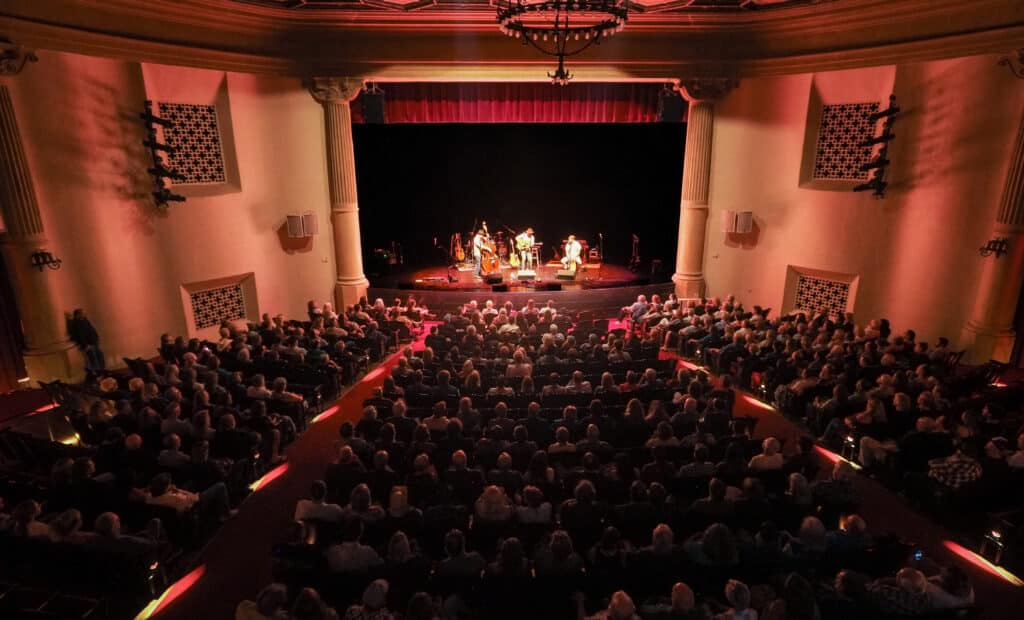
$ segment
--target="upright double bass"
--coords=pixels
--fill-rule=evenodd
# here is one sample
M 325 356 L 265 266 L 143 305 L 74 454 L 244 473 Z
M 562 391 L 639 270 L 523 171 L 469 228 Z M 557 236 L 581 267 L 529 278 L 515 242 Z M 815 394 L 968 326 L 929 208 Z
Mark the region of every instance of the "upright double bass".
M 500 268 L 500 259 L 497 252 L 496 246 L 488 231 L 486 222 L 483 222 L 482 227 L 486 235 L 485 240 L 480 249 L 481 253 L 481 264 L 480 273 L 484 276 L 497 272 Z

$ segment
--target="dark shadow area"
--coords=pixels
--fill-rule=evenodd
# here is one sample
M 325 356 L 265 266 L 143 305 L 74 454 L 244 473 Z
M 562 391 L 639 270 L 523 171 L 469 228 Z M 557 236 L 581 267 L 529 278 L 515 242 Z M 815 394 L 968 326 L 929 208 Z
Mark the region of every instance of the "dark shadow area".
M 353 126 L 364 256 L 370 262 L 375 248 L 391 248 L 392 240 L 401 244 L 407 266 L 442 264 L 433 242 L 447 249 L 450 236 L 459 231 L 465 236 L 483 218 L 492 233 L 533 227 L 544 246 L 542 259 L 549 260 L 552 252 L 570 232 L 596 246 L 603 234 L 605 259 L 623 264 L 630 258 L 633 232 L 640 237 L 640 252 L 646 260 L 659 258 L 671 265 L 676 247 L 685 131 L 685 124 L 473 124 L 357 125 Z

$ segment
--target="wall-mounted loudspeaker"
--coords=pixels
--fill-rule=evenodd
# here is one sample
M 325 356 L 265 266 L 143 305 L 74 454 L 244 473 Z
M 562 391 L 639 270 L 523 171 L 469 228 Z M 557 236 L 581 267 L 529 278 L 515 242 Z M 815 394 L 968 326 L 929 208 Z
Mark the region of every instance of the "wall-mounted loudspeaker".
M 286 215 L 287 234 L 291 238 L 299 238 L 310 237 L 318 233 L 318 226 L 315 213 L 310 211 L 300 215 Z
M 658 109 L 658 122 L 664 122 L 679 123 L 683 122 L 686 111 L 687 104 L 679 92 L 666 86 L 659 94 Z
M 318 234 L 318 226 L 315 213 L 310 211 L 302 214 L 303 230 L 306 236 L 312 236 Z
M 753 228 L 753 214 L 749 211 L 724 211 L 722 214 L 722 232 L 730 233 L 745 234 L 752 232 Z
M 382 90 L 375 88 L 371 90 L 364 90 L 360 95 L 362 106 L 363 117 L 366 124 L 382 124 L 386 123 L 384 94 Z

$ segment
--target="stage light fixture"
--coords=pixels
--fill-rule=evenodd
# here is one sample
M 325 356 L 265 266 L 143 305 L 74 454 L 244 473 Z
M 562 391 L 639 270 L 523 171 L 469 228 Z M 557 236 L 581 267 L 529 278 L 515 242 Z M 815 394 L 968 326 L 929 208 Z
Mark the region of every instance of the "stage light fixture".
M 170 202 L 183 202 L 187 199 L 185 197 L 174 193 L 170 190 L 166 188 L 161 188 L 151 193 L 159 205 L 165 205 Z
M 853 188 L 853 192 L 873 191 L 876 198 L 883 198 L 887 185 L 889 184 L 876 177 L 862 184 L 858 185 Z
M 891 162 L 887 159 L 882 158 L 881 156 L 878 156 L 866 163 L 859 168 L 862 171 L 868 171 L 874 169 L 887 167 Z
M 881 110 L 872 114 L 868 118 L 872 121 L 876 121 L 880 119 L 892 117 L 899 113 L 900 109 L 895 102 L 896 100 L 895 95 L 890 95 L 889 100 L 889 106 L 886 110 Z
M 873 137 L 858 144 L 858 146 L 864 147 L 871 146 L 878 144 L 886 143 L 890 141 L 895 138 L 895 134 L 890 133 L 886 130 L 883 134 Z
M 184 181 L 186 177 L 182 174 L 175 170 L 168 169 L 161 162 L 146 171 L 153 177 L 164 177 L 179 181 Z
M 901 110 L 896 104 L 896 98 L 894 94 L 889 96 L 889 107 L 868 115 L 867 120 L 874 122 L 883 119 L 881 133 L 859 143 L 859 147 L 872 147 L 880 145 L 870 160 L 858 167 L 861 172 L 874 171 L 870 178 L 865 182 L 855 186 L 852 191 L 858 192 L 871 191 L 876 199 L 884 198 L 888 184 L 885 180 L 886 169 L 891 163 L 888 157 L 888 151 L 889 143 L 897 136 L 891 131 L 897 115 Z
M 152 113 L 152 102 L 146 100 L 145 111 L 139 115 L 146 125 L 156 124 L 165 127 L 173 127 L 174 123 L 172 121 L 158 117 Z
M 157 116 L 153 112 L 153 102 L 147 99 L 144 103 L 144 111 L 139 115 L 142 120 L 147 131 L 147 137 L 142 143 L 150 152 L 152 167 L 147 169 L 148 174 L 152 177 L 154 186 L 153 196 L 158 207 L 167 207 L 169 202 L 185 202 L 185 197 L 172 192 L 166 187 L 165 178 L 175 181 L 185 181 L 186 177 L 178 171 L 166 166 L 163 158 L 160 154 L 161 151 L 173 155 L 177 149 L 159 141 L 157 134 L 157 126 L 169 128 L 174 126 L 174 122 Z
M 148 139 L 143 141 L 143 145 L 148 148 L 152 150 L 156 150 L 163 151 L 173 154 L 176 150 L 175 148 L 162 143 L 156 142 L 155 139 Z

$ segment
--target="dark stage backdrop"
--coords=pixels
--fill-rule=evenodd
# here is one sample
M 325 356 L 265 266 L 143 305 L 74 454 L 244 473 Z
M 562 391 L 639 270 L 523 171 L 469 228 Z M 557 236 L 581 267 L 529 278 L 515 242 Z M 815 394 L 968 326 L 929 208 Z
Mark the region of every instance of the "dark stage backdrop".
M 595 244 L 603 232 L 606 260 L 624 263 L 630 258 L 632 233 L 640 236 L 640 254 L 645 263 L 659 257 L 667 274 L 673 269 L 678 227 L 685 123 L 609 124 L 457 124 L 359 125 L 353 126 L 362 237 L 368 275 L 374 273 L 374 248 L 390 248 L 392 240 L 402 244 L 407 266 L 443 265 L 444 253 L 433 249 L 434 237 L 446 251 L 450 234 L 470 231 L 475 221 L 485 218 L 492 233 L 504 225 L 518 231 L 531 225 L 545 246 L 542 259 L 551 259 L 551 248 L 571 232 Z

